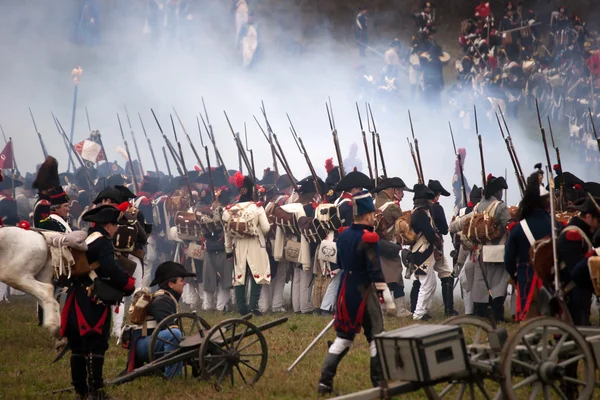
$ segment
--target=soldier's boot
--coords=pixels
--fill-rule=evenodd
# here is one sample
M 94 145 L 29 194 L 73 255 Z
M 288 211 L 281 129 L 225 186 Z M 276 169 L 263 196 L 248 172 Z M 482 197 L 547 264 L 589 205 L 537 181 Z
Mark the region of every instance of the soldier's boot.
M 340 354 L 333 354 L 328 352 L 322 368 L 321 375 L 319 382 L 318 389 L 318 395 L 327 395 L 333 393 L 333 381 L 337 371 L 338 366 L 341 361 L 348 352 L 350 348 L 346 347 Z
M 249 311 L 258 316 L 263 315 L 259 310 L 258 303 L 259 303 L 262 287 L 263 286 L 256 283 L 253 278 L 249 278 L 251 279 L 250 284 L 251 285 L 250 289 L 250 293 L 249 306 L 248 304 Z
M 413 282 L 413 283 L 410 295 L 411 305 L 410 303 L 411 308 L 411 312 L 414 313 L 417 304 L 420 287 L 421 285 L 419 280 L 418 279 L 414 281 Z
M 370 357 L 370 376 L 373 387 L 378 387 L 382 385 L 384 379 L 383 374 L 382 368 L 380 360 L 378 356 Z
M 246 301 L 246 286 L 244 285 L 239 285 L 241 286 L 236 286 L 234 287 L 235 295 L 236 306 L 239 313 L 243 316 L 249 313 L 248 307 Z
M 454 308 L 454 298 L 453 294 L 454 286 L 454 277 L 447 277 L 445 278 L 440 278 L 441 282 L 442 296 L 444 304 L 445 314 L 446 317 L 450 317 L 458 315 L 458 312 Z
M 88 357 L 88 366 L 89 388 L 88 400 L 109 400 L 110 398 L 105 391 L 104 386 L 103 373 L 104 355 L 96 354 L 90 354 Z
M 504 322 L 505 320 L 505 315 L 504 317 L 505 312 L 504 307 L 505 297 L 503 296 L 499 296 L 501 297 L 497 297 L 492 300 L 492 308 L 494 315 L 494 317 L 497 323 Z
M 86 399 L 88 395 L 87 371 L 86 356 L 82 354 L 72 353 L 70 359 L 72 382 L 78 399 Z
M 412 312 L 406 309 L 406 307 L 404 301 L 405 297 L 399 297 L 394 299 L 394 303 L 396 307 L 396 316 L 400 318 L 404 318 L 412 316 Z

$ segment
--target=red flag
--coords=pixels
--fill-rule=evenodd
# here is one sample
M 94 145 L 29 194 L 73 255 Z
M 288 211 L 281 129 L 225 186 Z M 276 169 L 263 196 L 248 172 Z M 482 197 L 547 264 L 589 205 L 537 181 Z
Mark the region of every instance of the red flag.
M 4 149 L 0 154 L 0 169 L 14 169 L 14 162 L 13 153 L 12 140 L 10 140 L 6 145 Z

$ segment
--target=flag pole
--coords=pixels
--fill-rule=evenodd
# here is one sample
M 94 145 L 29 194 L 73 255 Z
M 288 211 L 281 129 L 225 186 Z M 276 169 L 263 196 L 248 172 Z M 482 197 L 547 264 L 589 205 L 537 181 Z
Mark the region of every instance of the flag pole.
M 70 132 L 70 143 L 73 143 L 74 135 L 74 125 L 75 121 L 77 100 L 79 79 L 81 78 L 82 72 L 82 68 L 79 66 L 72 70 L 71 74 L 73 78 L 74 88 L 74 93 L 73 102 L 71 123 Z M 72 155 L 69 151 L 69 162 L 72 163 Z M 69 164 L 67 172 L 70 172 L 71 164 Z M 74 163 L 73 168 L 75 169 Z
M 16 202 L 16 188 L 15 183 L 16 175 L 15 162 L 13 146 L 12 141 L 12 137 L 9 137 L 9 141 L 11 154 L 12 158 L 12 190 L 13 198 Z

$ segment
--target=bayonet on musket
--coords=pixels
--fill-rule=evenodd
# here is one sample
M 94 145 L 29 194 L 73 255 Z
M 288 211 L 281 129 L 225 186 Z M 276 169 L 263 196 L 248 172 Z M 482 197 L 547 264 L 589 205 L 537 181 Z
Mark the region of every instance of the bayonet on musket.
M 285 163 L 286 168 L 285 168 L 288 174 L 290 179 L 294 184 L 295 187 L 297 182 L 294 176 L 290 174 L 291 168 L 280 144 L 277 136 L 273 130 L 269 122 L 266 114 L 266 110 L 263 102 L 261 100 L 261 111 L 265 120 L 267 130 L 272 136 L 274 140 L 282 160 L 284 165 Z
M 44 157 L 45 160 L 48 156 L 48 154 L 42 137 L 41 134 L 38 129 L 33 115 L 30 107 L 29 109 L 30 115 L 37 135 L 41 146 Z
M 314 183 L 315 187 L 315 193 L 321 196 L 323 200 L 326 194 L 327 193 L 321 193 L 318 176 L 317 175 L 313 165 L 307 153 L 304 145 L 301 138 L 298 135 L 288 114 L 286 112 L 286 115 L 290 124 L 290 130 L 300 152 L 304 157 L 313 178 Z
M 453 148 L 459 164 L 459 171 L 460 175 L 462 192 L 463 202 L 463 207 L 466 207 L 468 203 L 464 174 L 462 162 L 462 158 L 461 154 L 457 150 L 450 121 L 447 123 L 449 124 L 449 128 L 452 140 Z
M 525 190 L 525 186 L 521 179 L 516 162 L 515 157 L 513 153 L 507 137 L 505 136 L 499 119 L 497 111 L 495 114 L 500 131 L 503 138 L 507 147 L 508 152 L 515 171 L 515 175 L 520 189 L 521 195 L 523 195 Z
M 139 187 L 137 181 L 136 173 L 134 165 L 132 161 L 132 158 L 129 150 L 128 143 L 125 137 L 119 115 L 117 112 L 117 117 L 119 125 L 120 130 L 125 147 L 132 174 L 134 185 L 136 195 L 139 191 Z
M 229 173 L 222 158 L 217 146 L 214 136 L 212 132 L 212 127 L 207 126 L 207 125 L 202 114 L 199 114 L 200 118 L 201 119 L 207 133 L 208 137 L 211 142 L 213 146 L 213 150 L 214 150 L 217 162 L 217 166 L 222 166 L 228 179 L 230 177 Z M 201 136 L 201 128 L 199 123 L 198 116 L 197 118 L 198 128 Z
M 541 133 L 545 152 L 547 163 L 547 165 L 551 168 L 552 164 L 550 158 L 549 153 L 546 136 L 545 130 L 542 124 L 538 101 L 536 98 L 536 108 L 539 126 Z
M 248 170 L 248 174 L 253 182 L 256 182 L 256 177 L 252 168 L 250 161 L 249 161 L 246 153 L 245 153 L 243 144 L 242 144 L 238 134 L 234 130 L 228 117 L 227 112 L 223 111 L 226 119 L 229 126 L 238 150 L 239 155 L 241 159 L 245 165 L 247 170 Z
M 368 129 L 371 134 L 372 144 L 373 157 L 374 165 L 374 182 L 376 187 L 378 185 L 379 177 L 378 161 L 377 150 L 376 145 L 375 130 L 371 130 L 371 120 L 369 117 L 369 108 L 368 103 L 365 103 L 366 115 L 367 117 Z
M 139 118 L 143 131 L 145 137 L 147 141 L 151 154 L 153 162 L 156 172 L 156 176 L 159 177 L 159 170 L 155 155 L 153 149 L 150 138 L 148 136 L 142 119 L 140 113 L 138 113 Z
M 252 169 L 254 176 L 256 176 L 256 171 L 254 161 L 253 150 L 249 148 L 248 144 L 247 131 L 246 122 L 244 122 L 245 142 L 245 150 L 249 152 L 250 154 L 250 161 Z
M 193 193 L 192 188 L 187 170 L 185 163 L 181 144 L 177 137 L 176 131 L 173 118 L 172 119 L 172 115 L 170 115 L 174 136 L 178 147 L 179 153 L 181 160 L 184 173 L 182 176 L 185 176 L 186 182 L 188 189 L 190 197 L 190 206 L 194 205 L 193 204 Z
M 512 137 L 502 110 L 500 106 L 498 106 L 499 111 L 506 131 L 508 142 L 510 146 L 512 153 L 514 156 L 521 182 L 523 183 L 523 187 L 527 186 L 526 185 L 526 182 L 521 165 L 512 140 Z
M 383 177 L 387 179 L 387 171 L 381 145 L 380 136 L 376 128 L 374 118 L 370 104 L 368 106 L 375 135 L 381 163 L 382 167 L 382 169 Z M 374 151 L 376 151 L 375 148 Z
M 140 172 L 142 177 L 146 174 L 145 173 L 142 162 L 139 150 L 137 143 L 128 112 L 126 105 L 124 107 L 126 112 L 126 116 L 133 142 L 135 151 L 136 151 L 136 155 L 138 160 Z M 87 106 L 86 108 L 86 114 L 87 112 Z
M 480 134 L 479 133 L 476 107 L 474 104 L 474 117 L 475 121 L 476 133 L 478 140 L 480 156 L 482 180 L 484 191 L 487 186 L 487 177 L 485 169 L 484 153 L 483 152 L 482 138 Z
M 410 124 L 411 132 L 413 139 L 415 145 L 414 146 L 416 153 L 416 157 L 418 164 L 418 180 L 423 184 L 425 183 L 424 176 L 419 148 L 418 144 L 418 140 L 415 136 L 410 110 L 408 110 L 409 122 Z
M 368 147 L 368 144 L 365 131 L 364 130 L 361 115 L 358 104 L 356 101 L 356 106 L 359 122 L 360 125 L 364 148 L 365 150 L 368 167 L 369 173 L 370 178 L 373 179 L 373 173 L 371 164 L 371 160 Z
M 178 158 L 172 145 L 169 140 L 166 136 L 152 108 L 151 111 L 156 123 L 168 149 L 174 161 L 175 161 L 176 167 L 180 175 L 183 176 L 184 174 L 178 162 Z
M 423 182 L 420 173 L 417 160 L 413 146 L 408 137 L 407 138 L 407 143 L 408 143 L 411 154 L 414 164 L 417 176 L 417 182 L 420 184 L 424 183 Z
M 184 133 L 186 137 L 194 155 L 203 174 L 206 171 L 202 162 L 192 142 L 190 137 L 185 128 L 175 108 L 173 106 L 173 110 Z
M 550 117 L 548 116 L 548 120 L 549 128 L 552 144 L 555 150 L 557 158 L 558 170 L 559 182 L 560 204 L 560 210 L 563 211 L 564 207 L 564 178 L 561 159 L 560 154 L 560 150 L 554 141 L 553 132 L 551 124 Z
M 173 177 L 170 166 L 166 151 L 165 147 L 163 145 L 162 148 L 163 154 L 167 169 L 168 174 L 171 179 L 173 178 Z
M 326 103 L 326 108 L 333 139 L 335 149 L 339 167 L 340 178 L 344 178 L 345 172 L 343 163 L 343 159 L 340 148 L 337 129 L 335 125 L 335 122 L 333 114 L 333 109 L 331 103 L 331 99 L 329 98 L 329 103 L 330 104 Z

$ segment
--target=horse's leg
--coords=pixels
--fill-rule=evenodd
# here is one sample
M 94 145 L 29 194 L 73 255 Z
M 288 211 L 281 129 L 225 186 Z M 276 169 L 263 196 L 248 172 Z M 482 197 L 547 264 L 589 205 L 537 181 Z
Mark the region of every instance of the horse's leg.
M 53 298 L 54 290 L 54 286 L 49 283 L 44 283 L 37 280 L 32 276 L 25 275 L 18 278 L 13 285 L 16 288 L 34 296 L 40 303 L 44 311 L 44 320 L 43 324 L 54 336 L 58 336 L 60 325 L 59 303 Z M 46 267 L 51 263 L 48 260 Z

